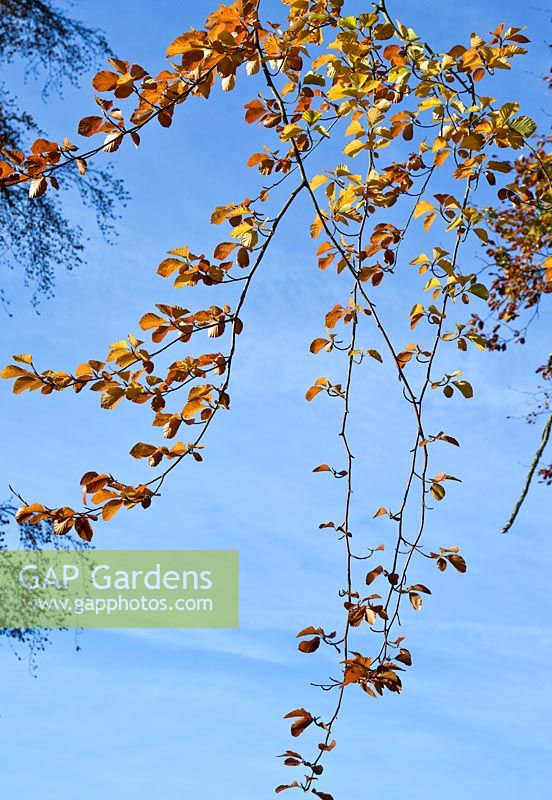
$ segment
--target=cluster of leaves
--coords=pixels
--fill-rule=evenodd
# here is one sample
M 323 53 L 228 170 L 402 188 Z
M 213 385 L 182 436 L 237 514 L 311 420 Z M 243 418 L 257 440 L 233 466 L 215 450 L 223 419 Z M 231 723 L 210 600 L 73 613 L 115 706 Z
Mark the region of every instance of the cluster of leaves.
M 320 240 L 316 252 L 319 269 L 339 275 L 340 297 L 323 315 L 324 331 L 309 347 L 328 366 L 305 393 L 308 401 L 329 399 L 338 409 L 342 464 L 320 464 L 313 471 L 343 482 L 343 507 L 337 518 L 319 525 L 343 545 L 344 580 L 339 592 L 344 608 L 342 633 L 309 624 L 298 635 L 300 652 L 311 655 L 325 645 L 340 655 L 340 675 L 319 685 L 336 700 L 324 716 L 301 707 L 287 713 L 295 739 L 309 729 L 318 733 L 315 758 L 288 749 L 282 756 L 285 766 L 303 769 L 303 777 L 277 787 L 276 792 L 294 788 L 331 800 L 332 795 L 319 789 L 325 755 L 335 747 L 333 732 L 346 691 L 356 685 L 372 697 L 402 690 L 401 672 L 413 662 L 398 633 L 405 599 L 416 613 L 432 590 L 409 576 L 420 558 L 463 574 L 468 568 L 456 545 L 427 548 L 423 539 L 429 512 L 459 478 L 430 468 L 430 456 L 439 457 L 441 445 L 459 446 L 457 439 L 425 421 L 426 399 L 433 389 L 449 400 L 471 399 L 475 390 L 458 368 L 444 373 L 436 357 L 444 344 L 457 357 L 470 346 L 482 350 L 486 340 L 461 316 L 472 304 L 488 300 L 488 291 L 473 272 L 462 268 L 465 241 L 489 242 L 483 215 L 472 199 L 483 179 L 494 186 L 507 171 L 493 150 L 520 150 L 535 128 L 516 103 L 497 104 L 477 86 L 524 52 L 525 37 L 518 28 L 497 27 L 486 39 L 474 33 L 468 43 L 438 54 L 413 29 L 392 19 L 383 1 L 370 13 L 346 16 L 344 0 L 284 0 L 288 23 L 262 23 L 253 0 L 239 0 L 210 14 L 204 30 L 182 34 L 167 48 L 171 66 L 153 78 L 141 66 L 111 59 L 112 70 L 99 72 L 93 82 L 97 91 L 137 101 L 127 120 L 113 99 L 96 98 L 102 115 L 81 119 L 80 134 L 103 137 L 100 146 L 82 153 L 71 144 L 37 143 L 30 155 L 9 154 L 2 167 L 5 187 L 29 185 L 31 197 L 55 187 L 59 171 L 74 166 L 83 174 L 97 152 L 114 152 L 127 136 L 138 145 L 140 129 L 156 118 L 162 126 L 169 125 L 175 108 L 193 94 L 207 98 L 217 77 L 225 90 L 232 90 L 240 66 L 260 84 L 257 96 L 245 105 L 245 122 L 269 130 L 272 142 L 249 158 L 248 166 L 276 179 L 252 200 L 233 201 L 214 210 L 211 222 L 230 226 L 228 237 L 216 245 L 212 257 L 193 254 L 188 246 L 172 250 L 157 270 L 162 277 L 174 277 L 174 288 L 228 285 L 241 288 L 231 305 L 220 303 L 195 312 L 175 305 L 159 304 L 140 319 L 140 327 L 151 333 L 154 349 L 132 335 L 113 344 L 104 360 L 85 362 L 73 372 L 38 371 L 30 355 L 18 355 L 1 375 L 14 381 L 14 391 L 98 390 L 103 408 L 112 409 L 123 400 L 152 406 L 153 422 L 168 440 L 187 425 L 197 433 L 188 441 L 169 446 L 137 442 L 130 454 L 156 468 L 166 458 L 170 465 L 135 487 L 106 472 L 89 471 L 82 479 L 83 508 L 24 505 L 18 512 L 19 521 L 34 524 L 50 519 L 59 535 L 73 528 L 87 541 L 99 516 L 108 521 L 120 508 L 149 507 L 169 473 L 188 455 L 199 462 L 205 433 L 220 409 L 228 409 L 230 376 L 249 288 L 279 225 L 300 194 L 306 195 L 312 210 L 311 239 Z M 351 527 L 354 455 L 349 423 L 358 369 L 387 369 L 397 378 L 398 394 L 411 417 L 410 466 L 389 507 L 380 507 L 373 516 L 389 524 L 386 547 L 370 542 Z M 397 301 L 393 309 L 405 324 L 393 335 L 373 295 L 394 291 L 398 280 L 408 291 L 406 312 Z M 164 356 L 204 335 L 228 338 L 225 352 L 181 355 L 167 365 Z M 338 161 L 316 175 L 310 172 L 309 155 L 327 143 L 339 144 Z M 410 229 L 428 237 L 428 248 L 408 262 L 401 252 Z M 273 211 L 261 212 L 292 176 L 297 180 L 286 200 Z M 174 410 L 167 407 L 167 397 L 183 388 L 187 394 Z M 353 648 L 352 636 L 358 637 L 367 653 Z M 341 377 L 328 377 L 336 366 Z
M 552 136 L 534 136 L 535 144 L 528 144 L 528 151 L 512 162 L 503 163 L 503 173 L 511 173 L 512 180 L 498 192 L 499 205 L 484 209 L 485 220 L 490 234 L 489 241 L 485 243 L 488 260 L 487 269 L 491 277 L 488 314 L 484 318 L 474 314 L 469 329 L 482 337 L 488 349 L 504 352 L 509 344 L 525 344 L 530 324 L 539 316 L 543 302 L 552 291 L 552 156 L 550 149 Z M 503 531 L 511 529 L 525 498 L 550 438 L 552 395 L 546 383 L 533 394 L 536 407 L 526 416 L 529 423 L 535 423 L 539 417 L 544 416 L 545 422 L 540 443 L 532 462 L 520 496 Z M 552 354 L 546 354 L 546 362 L 536 368 L 536 373 L 547 383 L 552 377 Z M 552 483 L 552 464 L 538 469 L 541 480 L 548 484 Z M 534 133 L 533 126 L 529 126 L 527 133 Z
M 487 224 L 493 236 L 485 248 L 491 264 L 490 269 L 493 280 L 490 287 L 489 305 L 495 325 L 486 335 L 487 346 L 491 349 L 505 350 L 509 341 L 524 343 L 528 324 L 527 316 L 537 314 L 544 296 L 552 291 L 552 171 L 552 154 L 549 149 L 552 137 L 538 139 L 532 152 L 521 156 L 512 163 L 504 163 L 503 172 L 513 172 L 513 180 L 499 191 L 500 206 L 485 209 Z M 481 331 L 485 331 L 484 320 L 476 317 L 474 322 Z

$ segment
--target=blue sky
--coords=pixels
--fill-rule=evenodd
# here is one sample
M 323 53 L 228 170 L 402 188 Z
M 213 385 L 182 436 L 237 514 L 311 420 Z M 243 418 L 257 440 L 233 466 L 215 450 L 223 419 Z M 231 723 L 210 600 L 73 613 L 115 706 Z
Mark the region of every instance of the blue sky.
M 122 800 L 144 800 L 152 796 L 259 798 L 290 776 L 273 756 L 291 744 L 283 714 L 299 705 L 321 709 L 327 700 L 308 685 L 335 669 L 328 653 L 305 658 L 296 652 L 295 631 L 308 624 L 339 624 L 340 550 L 331 537 L 318 533 L 318 523 L 339 514 L 341 489 L 310 470 L 337 452 L 332 432 L 339 424 L 329 403 L 311 407 L 301 399 L 310 381 L 324 370 L 308 352 L 308 343 L 323 332 L 322 314 L 340 299 L 337 280 L 315 268 L 312 245 L 302 234 L 310 213 L 303 204 L 282 229 L 251 298 L 237 360 L 231 413 L 219 418 L 209 434 L 204 464 L 182 465 L 153 509 L 122 514 L 96 532 L 98 548 L 237 548 L 241 554 L 241 629 L 230 631 L 86 631 L 78 638 L 61 634 L 41 659 L 36 678 L 3 645 L 0 726 L 4 763 L 0 784 L 7 794 L 24 790 L 45 800 L 76 790 L 82 800 L 115 795 Z M 337 732 L 338 746 L 329 759 L 325 789 L 340 797 L 408 792 L 411 800 L 492 796 L 513 800 L 543 789 L 550 754 L 550 601 L 545 570 L 550 550 L 550 490 L 535 486 L 514 531 L 506 538 L 499 534 L 539 436 L 520 419 L 527 400 L 519 390 L 535 386 L 534 365 L 550 348 L 550 314 L 537 321 L 526 346 L 502 356 L 469 352 L 460 365 L 476 388 L 474 400 L 431 401 L 432 420 L 450 429 L 450 410 L 462 449 L 443 455 L 442 469 L 463 478 L 431 518 L 427 542 L 460 545 L 470 567 L 467 575 L 428 573 L 423 563 L 415 577 L 434 590 L 420 615 L 407 614 L 404 627 L 415 662 L 405 677 L 405 693 L 374 702 L 352 688 Z M 106 345 L 136 329 L 136 320 L 157 301 L 184 302 L 154 271 L 166 250 L 189 243 L 207 251 L 218 239 L 207 223 L 212 207 L 254 191 L 258 178 L 242 166 L 260 142 L 257 130 L 243 130 L 241 104 L 253 96 L 247 87 L 206 104 L 200 101 L 180 109 L 170 130 L 147 130 L 139 153 L 125 147 L 113 160 L 132 197 L 118 224 L 119 235 L 113 247 L 102 242 L 88 214 L 75 204 L 69 211 L 90 233 L 86 267 L 58 277 L 56 296 L 34 313 L 15 273 L 9 280 L 13 316 L 2 319 L 1 364 L 17 352 L 34 352 L 38 365 L 62 369 L 103 353 Z M 87 469 L 110 470 L 131 480 L 144 472 L 126 456 L 134 441 L 153 440 L 146 409 L 118 407 L 113 413 L 100 412 L 95 394 L 14 397 L 1 385 L 2 496 L 9 481 L 27 497 L 52 503 L 78 502 L 78 479 Z M 385 520 L 370 520 L 375 508 L 393 501 L 404 470 L 404 443 L 411 433 L 394 385 L 373 368 L 360 376 L 353 437 L 361 454 L 354 525 L 370 542 L 386 538 Z M 398 17 L 442 48 L 503 22 L 529 26 L 532 54 L 499 82 L 499 94 L 522 99 L 522 111 L 543 119 L 544 91 L 538 77 L 548 66 L 545 37 L 550 15 L 512 2 L 398 2 L 391 4 Z M 115 52 L 154 70 L 161 67 L 164 46 L 191 23 L 201 24 L 210 2 L 77 2 L 74 13 L 105 30 Z M 93 109 L 91 92 L 66 91 L 43 105 L 33 85 L 23 85 L 15 67 L 8 74 L 53 139 L 74 131 L 76 120 Z M 185 298 L 194 307 L 212 299 L 200 289 Z M 393 422 L 387 429 L 381 422 L 382 407 Z

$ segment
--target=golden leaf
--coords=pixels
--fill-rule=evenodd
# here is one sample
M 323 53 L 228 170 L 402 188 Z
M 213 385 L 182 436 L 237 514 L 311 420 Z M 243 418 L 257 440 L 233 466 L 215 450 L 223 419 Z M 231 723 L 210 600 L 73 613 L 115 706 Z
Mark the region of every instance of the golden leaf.
M 165 319 L 154 313 L 148 312 L 140 318 L 139 324 L 142 330 L 146 330 L 160 326 L 166 324 L 166 319 Z
M 416 219 L 428 212 L 433 210 L 435 208 L 434 204 L 426 200 L 419 200 L 416 205 L 412 216 Z

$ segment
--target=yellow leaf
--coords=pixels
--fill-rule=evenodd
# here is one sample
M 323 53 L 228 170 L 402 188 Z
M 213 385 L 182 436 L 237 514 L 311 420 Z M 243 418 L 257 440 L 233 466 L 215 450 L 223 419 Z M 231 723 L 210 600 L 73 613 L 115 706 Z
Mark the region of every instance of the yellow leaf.
M 424 291 L 426 291 L 433 288 L 441 287 L 441 283 L 439 279 L 435 277 L 432 277 L 427 283 L 424 288 Z
M 431 263 L 429 258 L 425 253 L 421 253 L 420 255 L 416 257 L 417 258 L 409 262 L 412 265 L 416 265 L 427 264 Z
M 381 354 L 375 349 L 369 349 L 365 352 L 369 355 L 376 360 L 381 363 L 383 363 L 383 360 Z
M 545 259 L 544 263 L 545 271 L 545 277 L 547 282 L 552 282 L 552 256 L 550 256 Z
M 435 206 L 430 202 L 426 200 L 419 200 L 415 208 L 412 216 L 416 219 L 428 212 L 434 210 Z
M 301 127 L 295 124 L 290 124 L 285 126 L 280 136 L 282 141 L 287 141 L 303 133 Z
M 328 177 L 321 175 L 316 175 L 311 179 L 310 184 L 310 188 L 314 190 L 316 189 L 328 181 L 329 179 Z
M 0 373 L 0 378 L 5 378 L 7 379 L 27 375 L 29 374 L 28 371 L 14 365 L 8 365 L 4 367 Z
M 442 165 L 450 155 L 450 150 L 444 149 L 439 151 L 435 154 L 434 161 L 434 165 L 438 167 L 442 166 Z
M 198 400 L 191 400 L 185 405 L 182 413 L 184 418 L 189 419 L 195 416 L 196 413 L 204 408 L 204 406 L 202 402 Z
M 437 215 L 437 212 L 433 212 L 429 214 L 428 214 L 425 219 L 423 225 L 425 231 L 427 232 L 433 223 Z
M 355 139 L 347 144 L 343 150 L 343 153 L 352 157 L 356 156 L 365 146 L 365 143 L 358 139 Z
M 360 133 L 364 133 L 363 125 L 357 120 L 353 120 L 346 129 L 345 134 L 346 136 L 353 135 L 355 136 Z
M 102 394 L 101 401 L 101 407 L 105 409 L 109 410 L 115 407 L 121 400 L 125 393 L 124 388 L 117 386 L 108 389 Z
M 317 214 L 314 220 L 310 227 L 310 234 L 311 238 L 315 239 L 319 236 L 323 229 L 323 224 L 322 219 Z
M 18 394 L 24 392 L 25 390 L 34 391 L 42 386 L 40 379 L 32 375 L 25 375 L 15 379 L 12 389 L 14 394 Z
M 158 266 L 157 273 L 163 277 L 167 277 L 174 273 L 178 269 L 184 265 L 184 262 L 178 260 L 174 258 L 169 258 L 162 261 Z
M 442 106 L 442 101 L 436 98 L 427 98 L 420 103 L 418 107 L 418 111 L 428 110 L 429 109 Z

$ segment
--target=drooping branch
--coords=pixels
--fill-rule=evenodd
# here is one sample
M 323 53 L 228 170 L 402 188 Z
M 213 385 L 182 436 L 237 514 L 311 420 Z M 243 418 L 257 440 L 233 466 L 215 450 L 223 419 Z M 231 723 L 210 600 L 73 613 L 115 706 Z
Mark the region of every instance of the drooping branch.
M 520 495 L 514 506 L 512 513 L 502 530 L 502 533 L 507 533 L 512 527 L 515 522 L 529 491 L 532 481 L 545 449 L 550 439 L 552 427 L 552 413 L 546 420 L 542 433 L 541 439 L 530 466 Z

